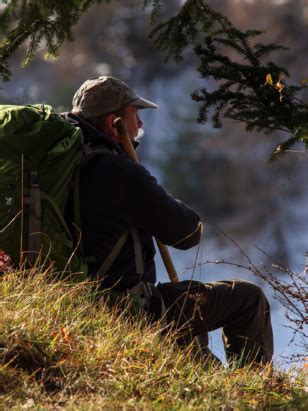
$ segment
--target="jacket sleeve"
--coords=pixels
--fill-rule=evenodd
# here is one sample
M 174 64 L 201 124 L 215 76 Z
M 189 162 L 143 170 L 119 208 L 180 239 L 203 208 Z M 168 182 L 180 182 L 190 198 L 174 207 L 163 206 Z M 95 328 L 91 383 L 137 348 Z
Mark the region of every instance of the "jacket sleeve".
M 180 249 L 188 249 L 198 244 L 202 233 L 202 225 L 200 218 L 194 210 L 180 201 L 175 199 L 170 195 L 159 185 L 157 181 L 144 167 L 126 159 L 122 165 L 122 169 L 125 175 L 123 182 L 118 184 L 122 187 L 125 183 L 126 200 L 126 218 L 130 224 L 135 226 L 148 232 L 153 236 L 161 240 L 162 243 Z

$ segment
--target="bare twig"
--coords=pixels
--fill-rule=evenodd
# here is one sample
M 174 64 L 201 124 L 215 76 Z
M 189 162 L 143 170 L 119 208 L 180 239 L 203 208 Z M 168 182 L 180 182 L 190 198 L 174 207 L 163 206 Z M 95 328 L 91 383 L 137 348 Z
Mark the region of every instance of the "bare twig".
M 306 277 L 303 273 L 296 273 L 271 256 L 265 251 L 259 247 L 255 246 L 257 250 L 267 257 L 271 262 L 270 269 L 265 266 L 257 267 L 248 255 L 237 242 L 219 227 L 213 224 L 210 224 L 226 238 L 236 247 L 247 262 L 248 263 L 240 263 L 227 261 L 223 259 L 213 261 L 209 260 L 198 263 L 198 265 L 215 264 L 222 264 L 236 267 L 248 271 L 252 273 L 269 285 L 274 292 L 274 299 L 280 303 L 285 310 L 285 316 L 290 324 L 284 326 L 292 330 L 292 337 L 289 344 L 293 344 L 297 335 L 302 337 L 300 344 L 294 344 L 300 351 L 289 356 L 290 361 L 304 360 L 306 356 L 307 344 L 305 347 L 305 340 L 308 341 L 308 333 L 303 326 L 308 325 L 308 281 Z M 273 272 L 272 268 L 278 269 L 284 275 L 284 279 L 280 278 Z

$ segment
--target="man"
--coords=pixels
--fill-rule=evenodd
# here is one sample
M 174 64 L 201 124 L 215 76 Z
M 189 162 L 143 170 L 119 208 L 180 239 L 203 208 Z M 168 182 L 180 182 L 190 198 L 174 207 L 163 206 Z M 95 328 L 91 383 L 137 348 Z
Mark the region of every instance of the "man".
M 273 346 L 269 304 L 260 288 L 251 283 L 242 281 L 225 281 L 203 284 L 196 281 L 188 281 L 160 284 L 155 288 L 156 277 L 154 260 L 155 250 L 152 237 L 156 237 L 164 244 L 180 249 L 188 249 L 198 244 L 202 231 L 202 225 L 199 217 L 194 210 L 168 194 L 164 190 L 144 167 L 131 161 L 124 152 L 121 145 L 121 138 L 113 123 L 118 116 L 122 118 L 128 134 L 134 145 L 138 145 L 136 139 L 143 124 L 139 115 L 141 109 L 150 108 L 155 109 L 157 105 L 136 95 L 127 84 L 108 75 L 88 80 L 78 89 L 73 99 L 73 110 L 66 115 L 67 120 L 80 127 L 84 136 L 84 141 L 91 153 L 89 160 L 82 164 L 80 178 L 80 196 L 81 228 L 84 251 L 92 276 L 99 279 L 101 286 L 119 291 L 146 295 L 150 300 L 146 308 L 155 319 L 161 316 L 165 305 L 167 322 L 180 331 L 179 343 L 189 343 L 193 337 L 218 328 L 223 327 L 225 347 L 228 358 L 241 359 L 242 363 L 253 361 L 264 363 L 271 361 Z

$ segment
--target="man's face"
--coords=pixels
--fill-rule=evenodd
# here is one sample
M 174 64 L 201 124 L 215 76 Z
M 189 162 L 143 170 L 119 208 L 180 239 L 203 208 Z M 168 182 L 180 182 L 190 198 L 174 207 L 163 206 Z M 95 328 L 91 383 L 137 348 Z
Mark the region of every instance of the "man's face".
M 126 129 L 131 140 L 135 140 L 138 134 L 138 129 L 142 128 L 143 124 L 139 116 L 138 112 L 138 108 L 135 106 L 127 106 L 124 113 L 123 118 L 126 128 Z

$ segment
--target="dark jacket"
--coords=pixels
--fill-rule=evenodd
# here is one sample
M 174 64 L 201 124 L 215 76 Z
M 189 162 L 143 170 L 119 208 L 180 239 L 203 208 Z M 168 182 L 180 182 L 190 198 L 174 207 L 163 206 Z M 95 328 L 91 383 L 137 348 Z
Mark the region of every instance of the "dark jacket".
M 130 230 L 134 225 L 138 230 L 141 242 L 145 272 L 142 280 L 155 283 L 156 279 L 154 258 L 155 250 L 152 237 L 158 237 L 164 244 L 174 246 L 179 249 L 187 249 L 198 244 L 201 230 L 197 228 L 200 220 L 198 215 L 190 208 L 166 193 L 153 176 L 141 165 L 135 163 L 127 158 L 120 145 L 110 137 L 101 133 L 83 119 L 71 113 L 64 115 L 67 120 L 80 127 L 83 133 L 85 143 L 94 146 L 103 146 L 109 150 L 93 158 L 81 168 L 80 185 L 81 229 L 85 255 L 89 257 L 95 257 L 95 262 L 89 264 L 90 274 L 95 274 L 98 269 L 123 233 Z M 131 234 L 102 282 L 103 287 L 111 287 L 116 284 L 115 288 L 121 290 L 132 287 L 139 281 L 139 277 L 136 273 L 134 249 Z M 72 200 L 68 212 L 68 218 L 72 220 Z

